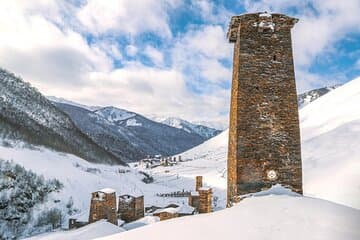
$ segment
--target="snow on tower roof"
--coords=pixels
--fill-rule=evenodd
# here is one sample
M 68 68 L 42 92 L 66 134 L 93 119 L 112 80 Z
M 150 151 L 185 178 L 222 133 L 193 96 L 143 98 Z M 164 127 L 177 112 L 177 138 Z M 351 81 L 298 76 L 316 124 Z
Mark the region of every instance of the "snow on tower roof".
M 202 187 L 198 189 L 200 190 L 198 191 L 208 191 L 212 189 L 209 187 Z
M 262 17 L 271 17 L 271 14 L 266 12 L 262 12 L 264 13 L 260 13 L 259 16 Z
M 115 193 L 116 191 L 114 189 L 110 188 L 104 188 L 97 191 L 102 192 L 108 194 Z

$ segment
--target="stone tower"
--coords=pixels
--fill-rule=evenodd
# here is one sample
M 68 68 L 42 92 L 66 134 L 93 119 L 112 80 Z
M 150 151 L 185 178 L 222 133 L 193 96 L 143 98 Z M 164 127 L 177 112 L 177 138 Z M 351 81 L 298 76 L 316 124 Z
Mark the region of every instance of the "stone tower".
M 91 201 L 90 206 L 89 223 L 92 223 L 97 221 L 101 219 L 106 219 L 111 223 L 117 225 L 116 203 L 116 195 L 115 190 L 109 188 L 105 188 L 98 191 L 92 193 Z
M 228 33 L 229 42 L 234 43 L 233 70 L 231 98 L 230 121 L 228 161 L 228 203 L 232 202 L 236 196 L 259 191 L 269 188 L 274 184 L 279 183 L 298 193 L 302 193 L 302 173 L 300 139 L 297 100 L 291 38 L 291 29 L 298 20 L 282 14 L 254 13 L 232 17 Z

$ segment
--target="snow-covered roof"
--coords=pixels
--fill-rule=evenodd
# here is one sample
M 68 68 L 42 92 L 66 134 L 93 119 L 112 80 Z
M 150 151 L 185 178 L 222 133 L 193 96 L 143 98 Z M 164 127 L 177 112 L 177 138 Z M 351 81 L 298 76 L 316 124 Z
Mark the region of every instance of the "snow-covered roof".
M 170 208 L 160 209 L 157 210 L 153 213 L 155 214 L 165 212 L 173 214 L 177 213 L 179 209 L 178 208 L 168 207 Z
M 195 208 L 191 206 L 183 204 L 184 205 L 181 205 L 178 209 L 178 213 L 187 214 L 192 214 L 195 210 Z
M 212 189 L 209 187 L 202 187 L 198 189 L 201 191 L 208 191 Z
M 69 218 L 71 219 L 75 219 L 79 222 L 87 222 L 89 217 L 89 212 L 83 211 L 82 212 L 75 215 L 70 216 Z
M 139 192 L 133 192 L 130 194 L 124 194 L 118 197 L 120 198 L 124 198 L 128 197 L 135 198 L 143 197 L 144 196 L 143 193 Z
M 102 192 L 108 194 L 115 193 L 116 191 L 114 189 L 110 188 L 104 188 L 97 191 Z

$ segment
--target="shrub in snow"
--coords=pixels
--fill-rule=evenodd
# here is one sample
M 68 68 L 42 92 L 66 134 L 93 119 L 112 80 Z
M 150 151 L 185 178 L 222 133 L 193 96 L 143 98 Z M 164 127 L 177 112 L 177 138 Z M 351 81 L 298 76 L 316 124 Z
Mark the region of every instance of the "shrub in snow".
M 9 161 L 0 160 L 0 239 L 10 239 L 17 238 L 22 236 L 45 231 L 49 229 L 48 225 L 52 228 L 56 228 L 60 226 L 63 213 L 59 209 L 41 210 L 36 210 L 41 213 L 34 214 L 34 209 L 40 206 L 46 202 L 47 198 L 50 193 L 59 191 L 63 186 L 57 179 L 45 180 L 44 177 L 37 175 L 31 171 L 27 171 L 21 166 Z

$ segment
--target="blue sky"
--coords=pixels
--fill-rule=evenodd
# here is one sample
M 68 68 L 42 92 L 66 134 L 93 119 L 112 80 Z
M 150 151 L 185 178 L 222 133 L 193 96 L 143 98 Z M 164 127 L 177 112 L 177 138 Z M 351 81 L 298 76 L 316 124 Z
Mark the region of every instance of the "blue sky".
M 36 87 L 46 95 L 53 95 L 91 105 L 112 105 L 141 113 L 146 115 L 167 116 L 178 116 L 189 120 L 211 122 L 217 126 L 227 126 L 229 104 L 232 58 L 232 45 L 226 41 L 226 32 L 230 17 L 244 13 L 263 11 L 284 13 L 301 19 L 292 30 L 297 86 L 299 92 L 323 86 L 346 82 L 360 75 L 360 2 L 356 0 L 262 0 L 254 1 L 162 0 L 96 0 L 66 1 L 44 0 L 26 1 L 10 0 L 0 2 L 0 66 L 16 73 Z

